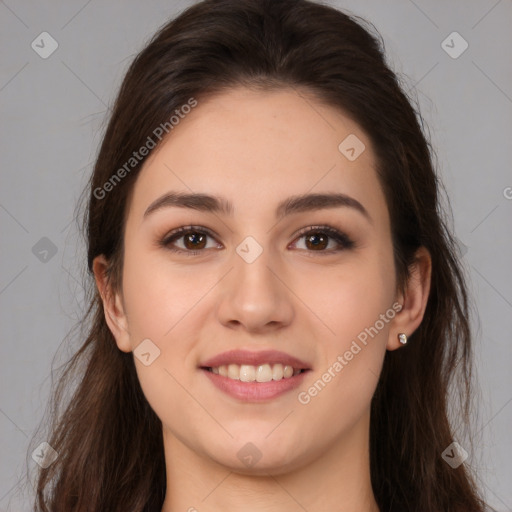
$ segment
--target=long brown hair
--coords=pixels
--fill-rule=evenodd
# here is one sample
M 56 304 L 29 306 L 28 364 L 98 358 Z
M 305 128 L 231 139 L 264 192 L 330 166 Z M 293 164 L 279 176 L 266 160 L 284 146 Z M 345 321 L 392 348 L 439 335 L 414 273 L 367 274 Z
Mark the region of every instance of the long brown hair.
M 38 471 L 36 511 L 67 512 L 160 512 L 167 487 L 161 422 L 146 400 L 139 384 L 132 355 L 119 350 L 105 321 L 102 302 L 92 278 L 92 261 L 103 253 L 110 262 L 108 276 L 114 290 L 120 289 L 123 258 L 123 237 L 128 201 L 145 156 L 127 170 L 126 163 L 171 116 L 194 97 L 199 103 L 208 96 L 239 85 L 266 90 L 287 87 L 306 92 L 354 119 L 368 135 L 376 152 L 379 176 L 390 214 L 396 271 L 400 288 L 405 284 L 416 249 L 424 245 L 432 256 L 432 284 L 424 319 L 405 348 L 387 353 L 371 409 L 370 438 L 371 481 L 377 502 L 382 512 L 396 509 L 420 512 L 480 512 L 486 510 L 468 464 L 453 468 L 443 460 L 442 453 L 455 439 L 449 416 L 450 395 L 460 406 L 455 415 L 462 425 L 469 426 L 473 392 L 472 353 L 468 299 L 463 268 L 441 204 L 441 185 L 435 169 L 434 156 L 415 101 L 403 92 L 400 81 L 386 64 L 382 40 L 371 24 L 331 7 L 305 0 L 202 0 L 162 27 L 129 67 L 113 107 L 87 191 L 88 205 L 84 216 L 88 254 L 90 301 L 84 320 L 88 330 L 85 342 L 64 368 L 51 402 L 52 422 L 47 441 L 59 455 L 50 467 Z M 63 410 L 58 408 L 73 380 L 77 382 L 75 391 Z M 105 185 L 123 165 L 126 171 L 106 191 Z

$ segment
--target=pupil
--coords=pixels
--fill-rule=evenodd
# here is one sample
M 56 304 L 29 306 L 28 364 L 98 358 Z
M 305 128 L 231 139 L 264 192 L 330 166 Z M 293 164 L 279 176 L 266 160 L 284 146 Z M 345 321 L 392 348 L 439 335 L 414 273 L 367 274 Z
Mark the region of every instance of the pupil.
M 307 240 L 310 243 L 315 247 L 317 248 L 320 246 L 325 247 L 325 243 L 326 237 L 321 234 L 317 233 L 309 236 Z M 318 243 L 319 242 L 314 242 L 314 239 L 320 239 L 323 240 Z
M 187 247 L 189 243 L 191 243 L 193 249 L 197 249 L 199 247 L 198 246 L 193 244 L 199 241 L 200 242 L 204 241 L 204 236 L 203 234 L 193 233 L 195 234 L 190 234 L 186 237 Z M 202 240 L 197 240 L 197 239 L 201 239 Z

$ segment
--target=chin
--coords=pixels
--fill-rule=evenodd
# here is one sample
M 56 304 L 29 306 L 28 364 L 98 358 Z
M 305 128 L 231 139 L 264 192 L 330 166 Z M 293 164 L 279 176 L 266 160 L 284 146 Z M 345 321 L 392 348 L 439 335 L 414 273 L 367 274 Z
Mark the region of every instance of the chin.
M 227 446 L 223 443 L 222 450 L 215 453 L 210 453 L 210 457 L 233 472 L 246 475 L 263 476 L 285 474 L 308 462 L 306 453 L 300 452 L 290 443 L 285 443 L 280 439 L 265 439 L 269 431 L 265 430 L 265 434 L 244 437 L 243 440 L 230 440 Z

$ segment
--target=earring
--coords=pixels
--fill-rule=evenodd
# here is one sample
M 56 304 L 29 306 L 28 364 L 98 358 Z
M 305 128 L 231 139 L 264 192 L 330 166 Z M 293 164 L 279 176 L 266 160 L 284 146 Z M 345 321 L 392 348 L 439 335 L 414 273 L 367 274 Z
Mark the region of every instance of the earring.
M 407 338 L 406 334 L 402 333 L 401 332 L 398 336 L 400 343 L 404 345 L 407 343 Z

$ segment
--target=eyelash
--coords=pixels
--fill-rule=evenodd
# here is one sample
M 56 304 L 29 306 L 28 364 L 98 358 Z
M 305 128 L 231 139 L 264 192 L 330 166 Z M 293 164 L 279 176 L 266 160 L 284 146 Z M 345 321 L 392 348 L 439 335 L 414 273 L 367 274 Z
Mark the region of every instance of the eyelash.
M 336 249 L 313 251 L 315 250 L 305 250 L 309 253 L 318 253 L 323 255 L 336 253 L 343 250 L 351 249 L 355 246 L 355 242 L 344 233 L 330 226 L 324 225 L 316 225 L 303 228 L 294 240 L 298 240 L 308 234 L 319 233 L 324 234 L 338 243 L 340 247 Z M 206 249 L 198 250 L 192 250 L 176 248 L 171 246 L 171 242 L 175 241 L 190 233 L 203 234 L 215 239 L 215 237 L 209 229 L 197 226 L 184 226 L 170 232 L 159 242 L 159 245 L 175 253 L 181 253 L 190 256 L 197 256 L 206 251 Z

